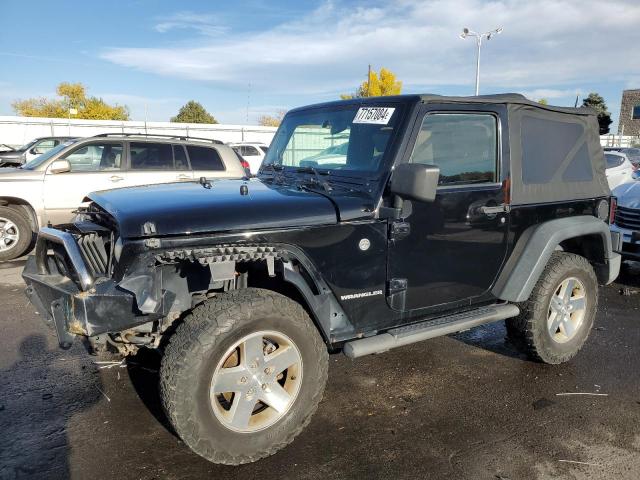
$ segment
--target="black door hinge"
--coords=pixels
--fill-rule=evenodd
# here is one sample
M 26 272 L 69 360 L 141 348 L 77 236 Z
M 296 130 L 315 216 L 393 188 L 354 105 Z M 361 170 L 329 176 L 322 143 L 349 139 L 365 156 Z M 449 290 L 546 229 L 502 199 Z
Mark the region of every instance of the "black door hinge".
M 388 281 L 388 285 L 387 289 L 388 291 L 388 295 L 393 295 L 401 292 L 406 291 L 408 283 L 407 279 L 403 278 L 393 278 Z
M 406 299 L 408 283 L 407 279 L 401 278 L 393 278 L 388 281 L 387 286 L 387 296 L 390 307 L 394 310 L 399 311 L 404 311 L 406 308 Z
M 400 222 L 392 222 L 390 225 L 389 239 L 394 240 L 398 240 L 406 237 L 410 234 L 411 228 L 409 222 L 404 222 L 398 221 Z

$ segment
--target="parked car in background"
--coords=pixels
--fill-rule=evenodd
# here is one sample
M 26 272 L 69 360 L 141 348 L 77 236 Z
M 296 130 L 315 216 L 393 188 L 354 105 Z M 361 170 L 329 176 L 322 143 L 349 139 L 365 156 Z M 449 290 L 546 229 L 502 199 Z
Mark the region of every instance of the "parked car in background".
M 623 259 L 640 261 L 640 181 L 633 181 L 621 185 L 614 189 L 612 193 L 617 199 L 617 206 L 615 212 L 615 218 L 611 227 L 612 232 L 619 232 L 622 239 L 622 247 L 621 252 Z
M 35 139 L 16 149 L 11 149 L 0 152 L 0 167 L 10 167 L 22 165 L 42 154 L 46 153 L 53 148 L 75 137 L 41 137 Z
M 305 158 L 300 162 L 301 166 L 307 166 L 314 167 L 321 166 L 329 168 L 332 165 L 342 165 L 346 164 L 348 148 L 349 148 L 349 141 L 344 142 L 327 148 L 312 156 Z
M 250 170 L 250 165 L 236 150 L 232 149 L 236 156 L 239 161 L 244 169 L 247 176 L 251 178 L 252 174 Z
M 633 180 L 633 174 L 636 168 L 629 160 L 626 154 L 612 151 L 605 152 L 606 168 L 606 175 L 609 186 L 611 190 L 622 184 Z
M 195 180 L 202 178 L 244 178 L 246 173 L 233 150 L 220 142 L 157 136 L 114 135 L 106 134 L 88 138 L 67 140 L 19 168 L 5 168 L 0 171 L 0 261 L 13 259 L 22 255 L 30 248 L 34 235 L 43 225 L 69 222 L 84 199 L 90 192 L 124 187 Z
M 640 148 L 636 147 L 623 147 L 607 146 L 603 148 L 605 152 L 613 152 L 624 153 L 635 166 L 640 166 Z
M 625 154 L 631 162 L 633 164 L 638 168 L 640 168 L 640 148 L 631 147 L 620 148 L 619 152 Z
M 242 142 L 238 143 L 234 143 L 228 144 L 250 164 L 250 172 L 255 175 L 258 171 L 261 164 L 268 150 L 268 146 L 265 144 L 257 142 Z

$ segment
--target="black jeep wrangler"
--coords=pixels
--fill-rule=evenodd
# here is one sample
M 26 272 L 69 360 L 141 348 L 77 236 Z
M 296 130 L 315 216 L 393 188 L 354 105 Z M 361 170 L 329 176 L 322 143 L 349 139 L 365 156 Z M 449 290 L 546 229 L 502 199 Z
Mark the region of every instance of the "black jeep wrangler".
M 158 349 L 163 355 L 160 375 L 162 402 L 174 429 L 193 450 L 213 463 L 238 464 L 255 461 L 285 447 L 309 422 L 320 401 L 327 378 L 328 353 L 341 351 L 353 358 L 506 319 L 508 334 L 536 360 L 553 364 L 569 361 L 586 341 L 596 313 L 599 284 L 608 284 L 619 274 L 620 256 L 614 252 L 620 239 L 610 234 L 608 222 L 613 212 L 596 118 L 591 110 L 552 107 L 531 102 L 516 94 L 464 98 L 423 95 L 354 99 L 299 108 L 287 113 L 256 178 L 156 185 L 93 193 L 74 223 L 40 230 L 36 250 L 23 272 L 29 298 L 55 330 L 63 348 L 79 335 L 93 352 L 112 349 L 129 356 L 141 348 Z

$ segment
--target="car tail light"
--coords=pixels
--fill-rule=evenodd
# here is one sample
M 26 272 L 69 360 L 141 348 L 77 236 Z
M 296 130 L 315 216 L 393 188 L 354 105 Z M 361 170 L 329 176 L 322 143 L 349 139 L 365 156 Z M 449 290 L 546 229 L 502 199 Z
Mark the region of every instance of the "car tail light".
M 610 199 L 609 220 L 609 224 L 614 224 L 615 222 L 615 217 L 617 206 L 617 198 L 615 197 L 611 197 Z
M 249 169 L 250 167 L 249 163 L 246 160 L 242 159 L 241 162 L 242 167 L 246 169 Z

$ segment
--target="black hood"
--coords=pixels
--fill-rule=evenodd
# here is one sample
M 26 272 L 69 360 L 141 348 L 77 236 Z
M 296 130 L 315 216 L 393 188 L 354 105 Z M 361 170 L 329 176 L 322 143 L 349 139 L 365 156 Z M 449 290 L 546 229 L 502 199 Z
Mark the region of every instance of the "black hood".
M 124 238 L 220 232 L 335 224 L 338 220 L 335 204 L 322 194 L 301 190 L 294 186 L 266 184 L 255 178 L 249 181 L 235 180 L 224 180 L 212 181 L 210 189 L 196 182 L 185 182 L 118 189 L 91 193 L 89 197 L 115 218 L 119 225 L 120 235 Z M 150 222 L 155 225 L 156 234 L 144 235 L 143 225 Z M 245 184 L 248 192 L 241 195 L 241 188 Z M 347 203 L 354 204 L 353 199 Z

